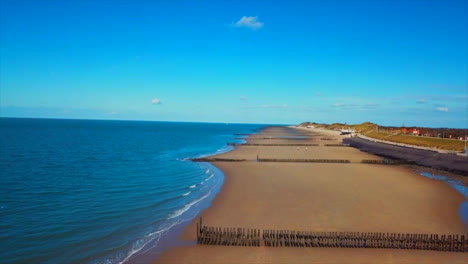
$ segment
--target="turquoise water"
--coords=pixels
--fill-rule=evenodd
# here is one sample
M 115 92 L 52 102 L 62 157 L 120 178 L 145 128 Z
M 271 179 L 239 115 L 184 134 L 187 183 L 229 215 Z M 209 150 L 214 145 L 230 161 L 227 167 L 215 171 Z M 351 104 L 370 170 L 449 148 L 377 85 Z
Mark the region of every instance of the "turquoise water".
M 213 196 L 222 184 L 223 176 L 208 164 L 192 162 L 186 159 L 228 150 L 227 142 L 239 142 L 233 134 L 252 133 L 265 125 L 158 122 L 80 120 L 26 119 L 0 118 L 0 170 L 2 182 L 0 186 L 0 257 L 1 263 L 123 263 L 153 247 L 157 247 L 163 234 L 177 225 L 194 217 Z
M 461 219 L 468 229 L 468 189 L 463 184 L 448 177 L 441 175 L 436 175 L 426 172 L 422 172 L 421 175 L 429 178 L 438 180 L 443 181 L 450 185 L 453 188 L 465 196 L 465 200 L 464 202 L 460 204 L 458 212 Z
M 441 175 L 436 175 L 426 172 L 421 172 L 420 174 L 423 176 L 433 179 L 434 179 L 446 182 L 448 184 L 453 188 L 465 196 L 466 199 L 468 199 L 468 190 L 462 183 L 445 176 Z

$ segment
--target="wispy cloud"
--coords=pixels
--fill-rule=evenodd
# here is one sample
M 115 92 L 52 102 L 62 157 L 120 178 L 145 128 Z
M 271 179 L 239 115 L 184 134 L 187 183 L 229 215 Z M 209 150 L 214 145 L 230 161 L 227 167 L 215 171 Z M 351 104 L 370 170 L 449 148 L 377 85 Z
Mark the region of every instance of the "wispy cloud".
M 348 110 L 353 109 L 358 106 L 359 105 L 357 105 L 353 103 L 333 103 L 331 106 L 334 108 L 342 110 Z
M 162 103 L 160 99 L 156 98 L 154 98 L 151 102 L 151 104 L 161 104 Z
M 248 99 L 247 98 L 246 96 L 240 96 L 240 100 L 244 101 Z
M 243 16 L 240 20 L 235 23 L 232 24 L 232 26 L 237 27 L 244 27 L 254 29 L 254 30 L 262 28 L 264 25 L 264 23 L 259 21 L 258 18 L 259 17 L 247 16 Z
M 425 104 L 426 103 L 426 99 L 420 99 L 416 101 L 418 102 L 416 103 L 421 104 Z
M 419 95 L 401 95 L 403 96 L 390 97 L 391 99 L 402 100 L 417 100 L 417 102 L 440 101 L 444 101 L 455 102 L 453 101 L 466 102 L 467 99 L 468 101 L 468 95 L 464 94 L 434 94 L 430 95 L 426 94 L 421 94 Z
M 436 110 L 442 112 L 448 112 L 449 111 L 448 107 L 436 107 Z
M 289 106 L 286 104 L 264 104 L 263 103 L 262 108 L 286 108 Z

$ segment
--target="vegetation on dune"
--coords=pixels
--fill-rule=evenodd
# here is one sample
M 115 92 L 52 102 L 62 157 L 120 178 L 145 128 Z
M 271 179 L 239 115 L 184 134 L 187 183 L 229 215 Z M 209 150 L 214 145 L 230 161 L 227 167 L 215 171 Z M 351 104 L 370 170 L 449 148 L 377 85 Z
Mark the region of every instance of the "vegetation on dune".
M 428 137 L 424 137 L 409 135 L 394 135 L 383 139 L 389 141 L 414 145 L 418 146 L 439 148 L 447 150 L 462 151 L 464 150 L 465 142 L 460 140 L 446 139 L 442 138 Z
M 408 144 L 418 146 L 435 148 L 456 151 L 464 151 L 465 143 L 463 140 L 434 137 L 428 137 L 402 133 L 403 128 L 389 127 L 384 127 L 370 122 L 366 122 L 361 124 L 355 124 L 351 125 L 339 123 L 329 124 L 324 124 L 305 122 L 299 125 L 303 127 L 311 126 L 334 130 L 341 129 L 352 129 L 361 134 L 372 138 L 394 142 Z M 405 128 L 408 129 L 417 129 L 417 127 Z M 424 127 L 419 129 L 425 129 Z M 437 130 L 443 130 L 442 128 Z M 392 130 L 392 133 L 388 132 Z

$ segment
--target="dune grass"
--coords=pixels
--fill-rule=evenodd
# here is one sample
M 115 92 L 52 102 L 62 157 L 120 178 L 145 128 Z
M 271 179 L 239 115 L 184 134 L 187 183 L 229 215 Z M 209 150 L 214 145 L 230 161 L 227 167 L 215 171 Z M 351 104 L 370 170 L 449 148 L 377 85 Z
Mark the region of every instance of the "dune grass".
M 369 137 L 398 143 L 401 143 L 418 146 L 435 148 L 440 149 L 456 151 L 464 151 L 465 142 L 460 140 L 449 139 L 430 137 L 425 137 L 412 135 L 396 134 L 390 134 L 381 132 L 373 131 L 368 132 L 363 134 Z
M 426 137 L 410 135 L 400 134 L 391 134 L 378 131 L 377 130 L 378 125 L 368 122 L 364 122 L 366 123 L 351 125 L 337 123 L 329 125 L 323 124 L 319 124 L 319 126 L 329 129 L 339 129 L 346 128 L 353 129 L 362 134 L 369 137 L 377 139 L 406 144 L 418 146 L 434 148 L 455 151 L 464 151 L 465 146 L 465 142 L 460 140 L 440 138 L 430 137 Z
M 391 141 L 393 142 L 402 143 L 419 146 L 436 148 L 441 149 L 457 151 L 463 151 L 465 146 L 465 142 L 460 140 L 445 139 L 441 138 L 429 137 L 424 137 L 408 135 L 394 135 L 389 137 L 383 138 L 383 140 Z M 373 135 L 368 135 L 371 137 Z

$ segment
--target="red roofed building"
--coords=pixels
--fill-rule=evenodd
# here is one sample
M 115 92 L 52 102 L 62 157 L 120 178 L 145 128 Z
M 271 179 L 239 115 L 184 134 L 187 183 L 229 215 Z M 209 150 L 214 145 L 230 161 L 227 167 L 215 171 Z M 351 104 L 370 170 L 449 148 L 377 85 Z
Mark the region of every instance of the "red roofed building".
M 420 135 L 421 134 L 420 130 L 416 129 L 414 129 L 410 132 L 414 135 Z

